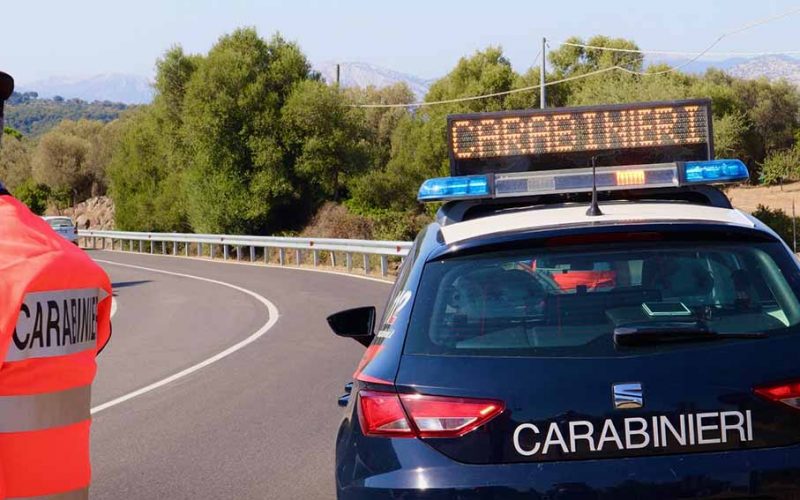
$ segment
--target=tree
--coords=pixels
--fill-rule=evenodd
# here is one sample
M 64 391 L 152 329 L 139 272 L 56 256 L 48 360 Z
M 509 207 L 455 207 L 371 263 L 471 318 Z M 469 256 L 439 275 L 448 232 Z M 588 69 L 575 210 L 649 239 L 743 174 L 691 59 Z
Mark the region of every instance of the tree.
M 327 199 L 339 200 L 343 184 L 366 169 L 369 164 L 368 132 L 365 121 L 365 113 L 360 109 L 349 107 L 349 103 L 338 89 L 317 81 L 307 80 L 296 85 L 282 109 L 282 121 L 284 132 L 284 140 L 295 158 L 294 172 L 318 204 Z
M 77 121 L 65 120 L 42 137 L 36 147 L 32 162 L 33 177 L 39 183 L 48 185 L 52 191 L 65 193 L 66 202 L 80 202 L 91 196 L 105 194 L 107 183 L 105 174 L 114 146 L 116 125 L 107 125 L 99 121 L 81 120 Z
M 785 81 L 780 81 L 771 83 L 765 79 L 753 80 L 743 80 L 735 79 L 732 86 L 741 107 L 750 123 L 748 141 L 748 147 L 751 157 L 752 163 L 761 163 L 771 151 L 785 149 L 791 147 L 795 140 L 794 135 L 799 126 L 798 119 L 800 115 L 800 95 L 795 87 Z
M 391 156 L 391 138 L 399 123 L 410 112 L 404 107 L 395 107 L 393 108 L 366 108 L 361 110 L 363 122 L 369 137 L 371 164 L 372 168 L 379 169 L 384 167 L 388 162 Z M 371 86 L 364 88 L 351 88 L 343 90 L 348 100 L 355 104 L 401 104 L 412 103 L 417 99 L 407 84 L 400 82 L 386 87 L 378 88 Z
M 163 122 L 152 107 L 138 109 L 119 124 L 118 141 L 108 171 L 111 182 L 111 195 L 115 202 L 115 223 L 118 228 L 124 230 L 169 231 L 185 231 L 190 230 L 187 220 L 181 174 L 168 166 L 168 143 L 163 140 Z
M 732 111 L 731 113 L 724 115 L 714 121 L 714 144 L 715 154 L 717 158 L 743 158 L 747 156 L 746 147 L 746 138 L 749 128 L 749 124 L 744 113 L 737 111 Z
M 281 144 L 280 111 L 294 84 L 310 77 L 310 65 L 297 46 L 276 35 L 268 42 L 260 39 L 254 29 L 240 29 L 229 35 L 223 36 L 199 64 L 186 88 L 183 127 L 187 150 L 185 183 L 189 221 L 197 231 L 207 232 L 258 233 L 283 226 L 287 222 L 276 217 L 275 208 L 290 201 L 297 193 L 291 181 L 291 159 L 286 156 Z
M 13 190 L 31 178 L 32 174 L 31 169 L 31 144 L 25 137 L 12 129 L 7 128 L 0 153 L 0 180 L 9 190 Z
M 352 200 L 347 204 L 356 212 L 373 216 L 380 221 L 403 220 L 412 220 L 422 209 L 416 201 L 416 194 L 421 182 L 427 178 L 448 175 L 449 167 L 446 138 L 446 118 L 449 113 L 492 111 L 509 109 L 516 101 L 505 95 L 487 99 L 469 100 L 448 104 L 420 108 L 412 114 L 406 113 L 399 117 L 392 136 L 391 158 L 383 169 L 370 171 L 352 184 Z M 519 82 L 516 74 L 500 48 L 491 47 L 477 52 L 468 58 L 462 58 L 450 73 L 433 84 L 425 98 L 426 102 L 448 100 L 507 91 L 513 89 Z M 377 227 L 379 235 L 383 228 Z
M 84 198 L 90 190 L 91 183 L 86 173 L 90 143 L 85 139 L 59 131 L 54 131 L 43 136 L 35 150 L 32 163 L 34 180 L 39 183 L 48 185 L 55 191 L 71 194 L 72 201 L 77 202 L 79 197 Z

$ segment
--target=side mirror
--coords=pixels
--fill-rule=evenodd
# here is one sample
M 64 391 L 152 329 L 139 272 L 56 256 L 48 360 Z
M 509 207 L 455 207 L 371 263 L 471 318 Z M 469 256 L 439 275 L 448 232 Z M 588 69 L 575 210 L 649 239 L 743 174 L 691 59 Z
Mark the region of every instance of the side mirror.
M 334 333 L 338 336 L 352 338 L 365 346 L 369 346 L 374 337 L 374 326 L 376 314 L 376 308 L 373 306 L 367 306 L 342 311 L 328 316 L 327 321 Z

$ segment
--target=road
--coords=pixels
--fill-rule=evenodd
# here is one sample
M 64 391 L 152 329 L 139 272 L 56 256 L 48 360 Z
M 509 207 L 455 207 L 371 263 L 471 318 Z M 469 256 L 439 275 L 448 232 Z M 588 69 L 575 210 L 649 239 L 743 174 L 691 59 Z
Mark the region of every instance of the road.
M 340 309 L 371 304 L 382 307 L 390 288 L 386 283 L 333 274 L 179 258 L 96 251 L 90 253 L 112 277 L 118 307 L 111 342 L 99 358 L 99 370 L 93 394 L 92 462 L 93 472 L 92 499 L 228 498 L 245 499 L 332 499 L 334 442 L 341 410 L 335 403 L 364 350 L 356 342 L 335 337 L 327 328 L 325 316 Z M 157 386 L 125 400 L 124 396 L 152 384 Z

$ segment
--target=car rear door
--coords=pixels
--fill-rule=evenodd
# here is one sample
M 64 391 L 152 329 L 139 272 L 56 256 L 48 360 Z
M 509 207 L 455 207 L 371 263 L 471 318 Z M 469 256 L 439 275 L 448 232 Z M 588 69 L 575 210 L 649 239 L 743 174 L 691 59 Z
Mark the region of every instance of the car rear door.
M 440 257 L 426 264 L 414 302 L 396 382 L 398 392 L 497 401 L 504 403 L 504 411 L 484 425 L 460 437 L 423 437 L 429 445 L 455 460 L 474 464 L 596 459 L 734 450 L 780 446 L 800 442 L 800 367 L 794 354 L 800 347 L 800 278 L 794 259 L 778 241 L 733 240 L 707 230 L 700 232 L 648 233 L 649 237 L 621 242 L 581 243 L 555 248 L 540 241 L 510 250 L 496 248 L 464 256 Z M 721 336 L 700 340 L 648 341 L 633 346 L 614 343 L 615 328 L 641 324 L 645 335 L 654 324 L 676 329 L 690 320 Z M 614 282 L 599 286 L 567 278 L 573 268 L 584 273 L 589 264 L 614 271 Z M 536 260 L 549 263 L 547 270 L 530 265 Z M 566 282 L 573 282 L 572 290 L 563 290 Z

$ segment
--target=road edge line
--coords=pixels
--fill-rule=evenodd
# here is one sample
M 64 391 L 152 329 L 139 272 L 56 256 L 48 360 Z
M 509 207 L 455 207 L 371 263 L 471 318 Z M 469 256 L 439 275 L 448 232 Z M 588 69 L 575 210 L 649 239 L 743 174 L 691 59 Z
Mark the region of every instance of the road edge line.
M 165 378 L 91 408 L 91 415 L 96 414 L 159 388 L 185 377 L 234 353 L 258 339 L 270 330 L 277 322 L 279 318 L 279 310 L 273 303 L 258 293 L 236 285 L 222 281 L 188 274 L 105 260 L 95 259 L 96 262 L 186 278 L 199 280 L 227 287 L 249 295 L 265 306 L 268 312 L 268 321 L 248 337 L 218 353 L 213 356 Z

